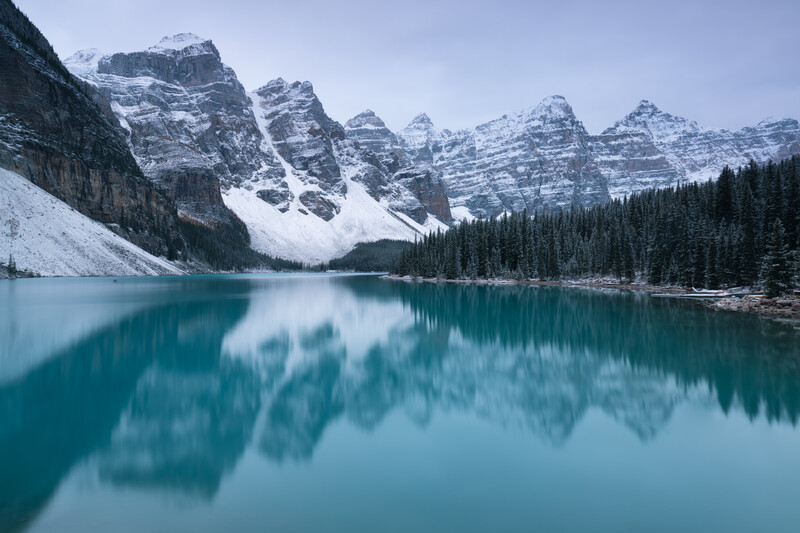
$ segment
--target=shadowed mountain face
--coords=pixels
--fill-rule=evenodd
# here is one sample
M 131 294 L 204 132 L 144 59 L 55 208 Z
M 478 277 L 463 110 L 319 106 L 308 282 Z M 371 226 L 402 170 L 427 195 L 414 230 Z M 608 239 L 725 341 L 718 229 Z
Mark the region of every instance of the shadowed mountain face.
M 644 295 L 555 288 L 467 286 L 393 283 L 369 277 L 298 277 L 236 276 L 215 278 L 106 281 L 63 280 L 65 300 L 59 299 L 58 280 L 50 290 L 55 315 L 106 304 L 108 297 L 131 310 L 110 322 L 101 314 L 81 325 L 82 336 L 66 330 L 64 340 L 51 339 L 56 353 L 38 354 L 32 366 L 20 366 L 0 387 L 0 472 L 0 524 L 3 530 L 24 530 L 45 507 L 69 471 L 81 464 L 95 472 L 100 483 L 119 488 L 176 493 L 204 502 L 214 498 L 249 446 L 276 463 L 312 462 L 330 427 L 341 419 L 367 432 L 377 431 L 390 413 L 400 411 L 421 429 L 432 427 L 442 414 L 459 413 L 504 428 L 521 430 L 558 449 L 567 444 L 590 410 L 598 410 L 628 429 L 644 444 L 657 440 L 679 406 L 689 404 L 706 411 L 743 411 L 752 420 L 763 418 L 780 425 L 795 426 L 800 410 L 800 344 L 791 328 L 749 316 L 722 314 L 655 301 Z M 41 306 L 34 280 L 17 284 L 0 305 L 33 321 L 25 306 Z M 93 283 L 98 286 L 78 297 L 69 282 Z M 27 334 L 23 323 L 8 334 Z
M 232 211 L 248 225 L 254 249 L 274 255 L 313 262 L 345 254 L 358 242 L 389 238 L 409 239 L 451 220 L 445 187 L 435 170 L 415 167 L 410 158 L 377 153 L 378 145 L 361 145 L 357 135 L 349 139 L 347 129 L 327 115 L 310 82 L 287 82 L 279 78 L 247 94 L 232 69 L 224 65 L 215 44 L 190 33 L 168 37 L 144 51 L 104 55 L 95 50 L 79 51 L 64 62 L 71 72 L 100 92 L 119 121 L 133 153 L 146 176 L 166 189 L 181 210 L 181 215 L 211 227 L 231 223 Z M 321 235 L 325 243 L 309 242 L 307 235 Z
M 63 66 L 45 38 L 9 0 L 1 0 L 0 8 L 0 167 L 16 172 L 90 218 L 109 224 L 118 224 L 120 233 L 136 244 L 157 255 L 166 252 L 167 242 L 176 236 L 177 220 L 173 205 L 143 175 L 131 154 L 108 104 L 104 105 L 95 89 L 74 78 Z
M 212 227 L 232 223 L 232 214 L 224 205 L 220 190 L 240 183 L 245 177 L 283 173 L 276 160 L 260 150 L 262 138 L 252 114 L 250 100 L 232 70 L 223 64 L 218 51 L 211 41 L 188 34 L 179 34 L 144 51 L 102 56 L 98 54 L 80 53 L 68 59 L 65 64 L 102 94 L 119 120 L 133 152 L 146 175 L 165 190 L 178 205 L 183 216 Z

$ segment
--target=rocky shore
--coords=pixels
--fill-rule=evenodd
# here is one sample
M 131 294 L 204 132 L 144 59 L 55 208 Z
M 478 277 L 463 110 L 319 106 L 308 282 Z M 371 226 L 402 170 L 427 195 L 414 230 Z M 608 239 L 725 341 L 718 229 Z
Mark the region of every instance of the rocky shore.
M 794 323 L 800 325 L 800 296 L 794 295 L 785 295 L 775 298 L 740 298 L 732 297 L 703 302 L 706 307 L 717 310 L 738 311 L 755 313 L 766 317 Z
M 585 287 L 604 289 L 613 289 L 675 294 L 690 293 L 687 289 L 680 287 L 650 285 L 642 281 L 620 282 L 608 278 L 553 281 L 535 280 L 484 279 L 476 280 L 465 279 L 449 280 L 438 278 L 429 278 L 387 275 L 383 278 L 398 281 L 491 285 L 525 285 L 548 286 Z M 694 300 L 698 304 L 713 310 L 733 311 L 754 313 L 767 318 L 800 325 L 800 295 L 791 294 L 776 298 L 756 297 L 749 297 L 745 298 L 732 296 L 723 298 L 704 300 Z

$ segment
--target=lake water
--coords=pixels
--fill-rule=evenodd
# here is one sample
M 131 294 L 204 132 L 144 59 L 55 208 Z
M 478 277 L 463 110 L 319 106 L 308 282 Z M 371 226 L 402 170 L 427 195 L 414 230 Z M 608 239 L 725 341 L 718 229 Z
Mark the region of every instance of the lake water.
M 790 327 L 747 315 L 708 311 L 683 302 L 654 300 L 645 294 L 556 287 L 490 287 L 391 282 L 372 276 L 286 275 L 222 275 L 164 278 L 0 280 L 0 531 L 38 532 L 260 531 L 654 531 L 797 532 L 800 522 L 800 335 Z

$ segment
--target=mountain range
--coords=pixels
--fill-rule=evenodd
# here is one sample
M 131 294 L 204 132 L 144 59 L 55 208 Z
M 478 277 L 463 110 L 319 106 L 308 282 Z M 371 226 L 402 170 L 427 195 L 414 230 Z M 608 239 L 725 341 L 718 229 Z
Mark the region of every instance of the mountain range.
M 369 109 L 341 124 L 326 113 L 310 82 L 289 82 L 277 78 L 248 93 L 212 42 L 192 34 L 175 34 L 140 52 L 105 54 L 95 50 L 82 50 L 61 63 L 40 33 L 6 0 L 2 0 L 2 101 L 0 105 L 0 166 L 21 176 L 156 256 L 189 241 L 179 238 L 181 223 L 235 238 L 260 253 L 308 263 L 323 262 L 346 253 L 358 243 L 386 238 L 409 240 L 461 220 L 527 209 L 529 213 L 578 205 L 591 206 L 649 188 L 715 178 L 723 167 L 800 155 L 800 125 L 794 119 L 768 120 L 736 132 L 703 128 L 695 122 L 663 112 L 646 100 L 601 134 L 590 135 L 563 96 L 553 96 L 532 107 L 466 130 L 438 129 L 423 112 L 400 132 L 393 132 Z M 34 72 L 38 82 L 27 81 Z

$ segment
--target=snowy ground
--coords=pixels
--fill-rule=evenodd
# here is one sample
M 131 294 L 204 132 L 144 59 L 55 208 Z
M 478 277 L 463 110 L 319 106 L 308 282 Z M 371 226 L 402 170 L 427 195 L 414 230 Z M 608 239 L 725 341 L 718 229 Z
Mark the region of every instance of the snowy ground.
M 182 272 L 165 260 L 155 257 L 115 234 L 99 223 L 87 217 L 15 173 L 0 168 L 0 262 L 7 263 L 12 254 L 17 268 L 45 276 L 96 276 L 181 274 Z

